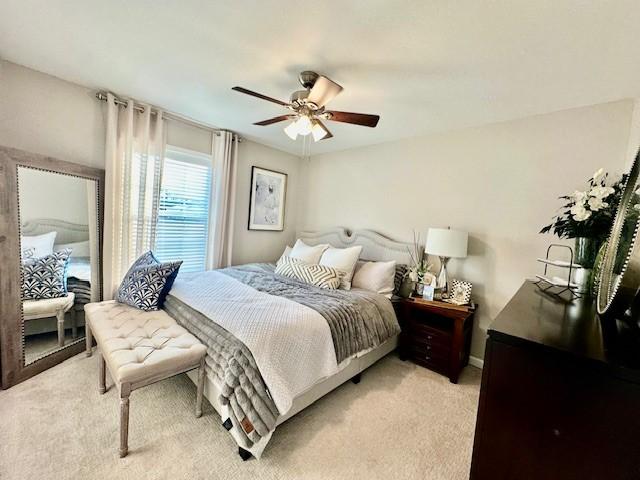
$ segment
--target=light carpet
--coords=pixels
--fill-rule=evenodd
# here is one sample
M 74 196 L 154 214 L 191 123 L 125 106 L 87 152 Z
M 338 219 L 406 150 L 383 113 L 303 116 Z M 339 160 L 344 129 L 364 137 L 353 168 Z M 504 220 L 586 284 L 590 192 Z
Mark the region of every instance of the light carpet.
M 129 455 L 123 459 L 118 458 L 118 396 L 115 387 L 99 396 L 97 358 L 80 354 L 55 367 L 0 394 L 0 476 L 1 480 L 26 479 L 137 479 L 350 479 L 413 479 L 452 480 L 468 478 L 479 391 L 480 371 L 472 366 L 465 369 L 457 385 L 450 384 L 447 378 L 390 355 L 363 373 L 360 384 L 346 383 L 279 427 L 260 460 L 242 461 L 237 454 L 237 447 L 228 433 L 221 425 L 219 416 L 207 402 L 201 419 L 194 416 L 195 386 L 184 374 L 133 392 L 131 396 Z

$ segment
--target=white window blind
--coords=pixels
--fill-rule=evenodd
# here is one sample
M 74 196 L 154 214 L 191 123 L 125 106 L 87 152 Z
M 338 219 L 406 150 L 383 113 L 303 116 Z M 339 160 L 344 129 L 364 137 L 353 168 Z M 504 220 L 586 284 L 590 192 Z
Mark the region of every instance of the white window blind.
M 155 248 L 154 252 L 160 261 L 183 260 L 180 272 L 204 271 L 206 262 L 212 178 L 212 158 L 208 156 L 167 147 L 163 168 Z

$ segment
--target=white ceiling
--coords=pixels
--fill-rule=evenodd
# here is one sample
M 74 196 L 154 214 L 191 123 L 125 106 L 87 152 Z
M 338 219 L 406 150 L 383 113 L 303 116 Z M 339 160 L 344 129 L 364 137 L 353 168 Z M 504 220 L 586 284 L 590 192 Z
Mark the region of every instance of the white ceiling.
M 290 141 L 281 130 L 285 123 L 261 128 L 250 124 L 284 112 L 276 105 L 231 91 L 235 84 L 284 100 L 299 87 L 296 77 L 300 70 L 313 69 L 337 81 L 346 89 L 331 103 L 329 108 L 382 115 L 377 129 L 327 122 L 336 137 L 311 145 L 311 155 L 407 137 L 510 119 L 640 95 L 640 3 L 636 0 L 595 1 L 527 0 L 482 1 L 370 0 L 236 0 L 232 1 L 74 0 L 0 0 L 0 57 L 92 88 L 110 89 L 208 123 L 240 132 L 249 138 L 299 155 L 303 143 Z

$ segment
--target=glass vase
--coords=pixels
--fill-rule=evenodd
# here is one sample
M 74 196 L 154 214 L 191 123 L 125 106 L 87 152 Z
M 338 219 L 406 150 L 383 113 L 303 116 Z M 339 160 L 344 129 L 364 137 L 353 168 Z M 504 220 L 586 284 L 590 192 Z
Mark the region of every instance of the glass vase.
M 594 289 L 594 283 L 595 277 L 593 274 L 593 270 L 599 250 L 600 242 L 594 238 L 580 237 L 575 238 L 574 258 L 574 262 L 582 266 L 574 271 L 573 281 L 578 285 L 577 292 L 590 297 Z
M 574 259 L 574 263 L 581 265 L 584 269 L 589 269 L 593 268 L 598 253 L 599 243 L 597 239 L 584 237 L 575 237 Z
M 402 283 L 398 292 L 398 296 L 402 297 L 403 298 L 409 298 L 414 290 L 415 286 L 415 282 L 410 281 L 408 278 L 405 278 Z

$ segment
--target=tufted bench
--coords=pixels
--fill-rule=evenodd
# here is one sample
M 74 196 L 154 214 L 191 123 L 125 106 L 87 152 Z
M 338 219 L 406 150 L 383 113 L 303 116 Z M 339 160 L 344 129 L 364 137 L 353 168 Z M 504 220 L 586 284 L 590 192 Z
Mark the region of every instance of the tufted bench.
M 102 395 L 106 390 L 106 367 L 120 394 L 120 457 L 126 457 L 128 450 L 129 395 L 134 390 L 199 367 L 196 406 L 196 416 L 201 416 L 204 379 L 204 358 L 207 348 L 163 310 L 147 312 L 113 301 L 85 304 L 87 357 L 91 355 L 94 336 L 101 354 L 99 360 L 99 390 Z

